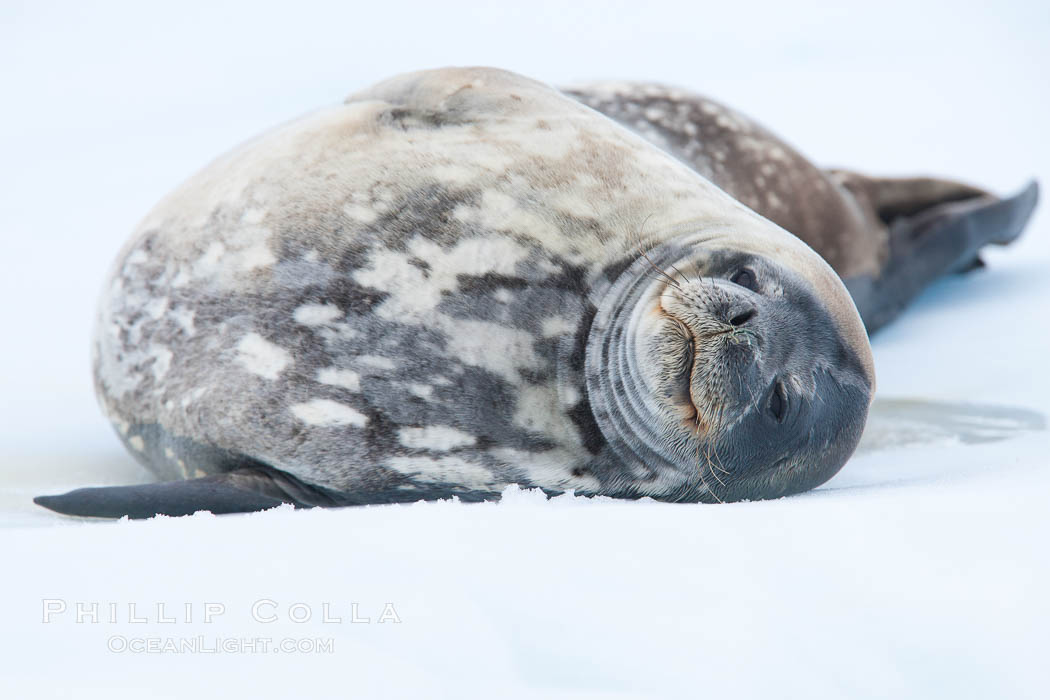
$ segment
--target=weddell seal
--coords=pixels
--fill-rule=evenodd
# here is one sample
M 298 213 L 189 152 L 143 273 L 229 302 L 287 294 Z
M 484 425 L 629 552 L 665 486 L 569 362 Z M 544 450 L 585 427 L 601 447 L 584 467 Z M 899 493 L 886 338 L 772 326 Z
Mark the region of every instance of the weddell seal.
M 499 69 L 432 70 L 396 77 L 249 142 L 211 164 L 157 205 L 118 257 L 101 299 L 93 356 L 97 397 L 128 449 L 164 482 L 134 486 L 81 489 L 35 502 L 62 513 L 110 517 L 253 511 L 278 505 L 339 506 L 457 497 L 466 501 L 494 499 L 511 483 L 558 493 L 697 502 L 774 498 L 811 489 L 833 476 L 854 451 L 864 426 L 876 379 L 863 321 L 839 275 L 806 244 L 717 187 L 746 179 L 699 168 L 723 159 L 676 151 L 674 129 L 689 134 L 688 122 L 630 130 L 584 104 L 609 112 L 633 109 L 613 90 L 567 93 Z M 894 261 L 878 244 L 857 271 L 874 279 Z M 770 178 L 768 190 L 784 200 L 797 194 Z M 662 109 L 638 106 L 653 124 L 663 124 Z M 802 205 L 802 220 L 819 225 L 819 213 Z

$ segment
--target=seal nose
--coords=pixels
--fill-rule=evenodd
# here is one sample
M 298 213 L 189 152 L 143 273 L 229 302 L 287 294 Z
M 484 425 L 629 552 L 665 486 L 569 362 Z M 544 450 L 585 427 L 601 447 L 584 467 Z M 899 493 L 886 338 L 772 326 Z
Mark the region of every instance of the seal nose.
M 757 315 L 757 311 L 753 306 L 747 305 L 736 305 L 729 310 L 728 317 L 728 322 L 735 327 L 741 327 L 747 324 Z

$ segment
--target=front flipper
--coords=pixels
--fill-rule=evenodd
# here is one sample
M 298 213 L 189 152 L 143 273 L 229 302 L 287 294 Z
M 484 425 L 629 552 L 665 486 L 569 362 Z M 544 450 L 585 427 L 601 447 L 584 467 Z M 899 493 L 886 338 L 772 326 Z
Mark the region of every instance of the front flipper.
M 879 208 L 880 216 L 886 217 L 889 228 L 889 257 L 877 277 L 853 277 L 844 280 L 870 334 L 897 316 L 929 283 L 946 274 L 964 271 L 980 265 L 978 250 L 989 244 L 1004 245 L 1019 237 L 1038 201 L 1038 185 L 1034 180 L 1014 197 L 1003 199 L 985 195 L 938 204 L 910 213 L 904 208 Z
M 335 493 L 306 484 L 285 473 L 272 470 L 250 468 L 195 479 L 128 486 L 83 488 L 60 495 L 35 497 L 34 503 L 63 514 L 90 517 L 143 519 L 158 515 L 179 516 L 206 510 L 216 514 L 252 512 L 271 508 L 287 503 L 299 507 L 332 506 L 344 505 Z

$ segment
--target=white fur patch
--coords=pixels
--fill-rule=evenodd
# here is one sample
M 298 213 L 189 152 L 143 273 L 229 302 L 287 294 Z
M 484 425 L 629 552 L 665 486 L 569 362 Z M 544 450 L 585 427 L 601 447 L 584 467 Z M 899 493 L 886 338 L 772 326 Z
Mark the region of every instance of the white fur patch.
M 432 171 L 434 177 L 440 181 L 461 185 L 469 183 L 477 177 L 478 173 L 476 169 L 461 164 L 454 163 L 450 164 L 433 166 Z
M 160 382 L 170 369 L 173 354 L 171 350 L 164 346 L 155 345 L 151 347 L 149 354 L 154 360 L 152 371 L 156 382 Z
M 375 252 L 370 267 L 357 272 L 353 277 L 358 283 L 387 292 L 391 295 L 378 307 L 377 312 L 381 317 L 403 321 L 407 318 L 421 318 L 433 311 L 444 297 L 444 293 L 457 290 L 459 275 L 477 276 L 488 273 L 510 275 L 514 273 L 518 263 L 527 257 L 529 251 L 515 240 L 501 236 L 462 239 L 451 251 L 423 238 L 416 238 L 411 241 L 408 254 L 397 251 L 384 250 Z M 429 276 L 408 261 L 413 257 L 425 260 L 431 265 Z
M 214 241 L 209 246 L 205 252 L 193 265 L 193 271 L 196 276 L 206 276 L 212 273 L 215 269 L 219 261 L 226 252 L 226 247 L 222 242 Z
M 413 383 L 409 383 L 407 386 L 408 390 L 414 395 L 420 398 L 428 400 L 432 397 L 433 391 L 433 387 L 427 384 Z
M 602 489 L 599 480 L 589 473 L 581 476 L 572 476 L 571 466 L 578 455 L 568 450 L 556 449 L 540 452 L 535 452 L 505 448 L 490 450 L 492 456 L 507 464 L 524 470 L 531 482 L 537 486 L 558 490 L 585 489 L 593 492 Z
M 574 332 L 576 328 L 575 324 L 567 319 L 559 316 L 545 318 L 542 324 L 542 335 L 547 338 L 567 333 Z
M 308 402 L 291 405 L 290 411 L 300 420 L 311 425 L 326 426 L 351 425 L 358 427 L 364 427 L 368 421 L 367 417 L 348 405 L 326 399 L 314 399 Z
M 300 324 L 309 326 L 322 325 L 334 321 L 342 316 L 341 310 L 336 306 L 332 304 L 306 304 L 297 308 L 294 313 L 294 319 Z
M 344 206 L 343 210 L 346 215 L 351 218 L 366 224 L 374 222 L 377 217 L 377 212 L 373 209 L 364 205 L 354 203 Z
M 240 220 L 242 224 L 260 224 L 266 217 L 267 213 L 266 209 L 259 207 L 248 207 L 242 214 Z
M 292 362 L 291 354 L 284 349 L 268 341 L 258 334 L 253 332 L 243 337 L 237 346 L 238 362 L 248 371 L 259 376 L 272 380 L 276 379 L 282 370 Z
M 333 368 L 325 368 L 318 371 L 317 378 L 318 382 L 341 387 L 355 392 L 360 390 L 360 375 L 356 372 L 349 370 Z
M 389 358 L 381 356 L 369 355 L 358 356 L 357 361 L 362 364 L 380 369 L 392 370 L 396 367 L 396 363 Z
M 644 111 L 645 117 L 651 121 L 659 122 L 666 114 L 661 109 L 654 107 L 649 107 Z
M 535 368 L 540 363 L 533 346 L 534 336 L 528 332 L 491 322 L 456 318 L 440 314 L 432 318 L 432 326 L 443 331 L 448 339 L 448 351 L 450 355 L 465 363 L 485 368 L 516 384 L 522 382 L 519 370 Z
M 169 316 L 181 327 L 187 336 L 192 336 L 196 333 L 195 322 L 195 310 L 184 307 L 176 307 L 169 312 Z
M 446 456 L 435 458 L 418 456 L 420 457 L 395 457 L 386 461 L 386 466 L 408 476 L 424 482 L 457 484 L 469 489 L 489 489 L 493 487 L 493 475 L 483 467 L 454 456 Z
M 535 238 L 546 241 L 554 239 L 559 233 L 556 227 L 550 222 L 529 210 L 520 206 L 517 200 L 506 193 L 493 189 L 483 191 L 480 206 L 472 206 L 460 205 L 454 212 L 454 216 L 459 220 L 469 224 L 479 224 L 486 229 L 498 231 L 529 231 Z M 514 241 L 507 239 L 493 239 L 503 242 L 503 245 L 513 245 Z
M 224 277 L 233 272 L 246 272 L 262 267 L 270 267 L 277 259 L 267 243 L 271 232 L 267 229 L 255 226 L 249 226 L 237 229 L 226 237 L 225 242 L 216 241 L 210 244 L 203 255 L 192 264 L 192 274 L 196 277 Z
M 449 426 L 436 425 L 417 428 L 402 428 L 398 433 L 401 444 L 412 449 L 426 449 L 438 451 L 448 451 L 458 447 L 471 446 L 477 443 L 475 437 Z
M 153 299 L 144 307 L 144 311 L 154 320 L 159 320 L 165 313 L 168 309 L 169 300 L 167 296 Z
M 529 431 L 541 433 L 554 438 L 563 444 L 579 445 L 579 435 L 565 415 L 560 410 L 557 389 L 550 385 L 521 385 L 518 390 L 517 404 L 513 420 L 515 424 Z
M 208 390 L 208 387 L 199 387 L 188 394 L 184 395 L 180 402 L 182 407 L 186 408 L 192 403 L 201 399 Z
M 267 267 L 273 265 L 277 260 L 273 253 L 266 244 L 265 242 L 259 242 L 238 252 L 236 258 L 236 266 L 241 270 L 245 271 L 254 269 L 260 267 Z
M 130 253 L 125 260 L 125 264 L 140 264 L 145 262 L 148 260 L 148 256 L 145 251 L 140 248 Z

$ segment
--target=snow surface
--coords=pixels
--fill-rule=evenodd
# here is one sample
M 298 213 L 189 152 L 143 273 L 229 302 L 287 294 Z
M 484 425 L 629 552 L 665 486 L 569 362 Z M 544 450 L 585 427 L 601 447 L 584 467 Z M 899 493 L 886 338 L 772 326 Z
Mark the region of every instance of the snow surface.
M 816 3 L 515 3 L 296 3 L 286 8 L 212 0 L 169 4 L 5 2 L 0 7 L 0 71 L 5 97 L 0 119 L 0 296 L 5 320 L 0 381 L 0 521 L 5 564 L 0 589 L 0 689 L 5 697 L 273 697 L 322 693 L 360 697 L 1046 697 L 1050 640 L 1050 442 L 1043 418 L 1050 393 L 1050 223 L 1042 207 L 1021 243 L 987 255 L 987 270 L 938 283 L 900 320 L 873 339 L 880 391 L 864 448 L 834 480 L 814 492 L 774 502 L 703 506 L 556 498 L 513 490 L 498 504 L 442 503 L 127 522 L 90 522 L 56 516 L 30 504 L 30 497 L 90 484 L 129 483 L 149 478 L 122 450 L 93 403 L 87 344 L 96 294 L 118 246 L 155 201 L 211 158 L 255 133 L 400 71 L 454 64 L 494 64 L 555 83 L 598 78 L 656 79 L 697 89 L 755 116 L 819 162 L 888 174 L 932 173 L 955 176 L 1007 193 L 1034 175 L 1050 185 L 1049 15 L 1044 3 L 885 2 L 854 7 Z M 109 648 L 149 638 L 216 646 L 219 639 L 332 640 L 332 653 L 137 653 Z M 118 623 L 75 622 L 76 603 L 116 605 Z M 65 601 L 68 610 L 43 623 L 45 600 Z M 250 616 L 257 600 L 279 620 L 266 624 Z M 225 613 L 204 624 L 207 604 L 225 605 Z M 377 621 L 388 602 L 401 622 Z M 350 623 L 351 603 L 371 623 Z M 158 622 L 157 603 L 179 621 Z M 322 621 L 324 604 L 344 622 Z M 129 602 L 148 622 L 130 621 Z

